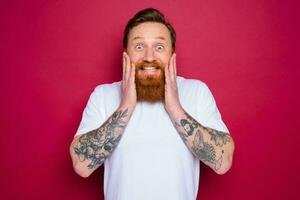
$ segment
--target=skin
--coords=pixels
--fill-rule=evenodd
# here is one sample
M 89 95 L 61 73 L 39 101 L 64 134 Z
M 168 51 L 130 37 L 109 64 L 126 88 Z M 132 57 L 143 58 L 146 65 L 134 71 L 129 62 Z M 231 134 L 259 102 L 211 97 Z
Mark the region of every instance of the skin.
M 87 133 L 78 136 L 74 138 L 70 147 L 70 152 L 73 163 L 74 170 L 82 177 L 87 177 L 95 170 L 102 165 L 105 159 L 111 154 L 118 144 L 121 138 L 127 124 L 137 103 L 137 99 L 135 83 L 135 65 L 139 62 L 143 60 L 151 61 L 155 60 L 161 63 L 165 66 L 165 98 L 164 105 L 165 109 L 182 139 L 193 154 L 218 174 L 224 174 L 230 169 L 234 150 L 234 143 L 232 137 L 227 133 L 222 132 L 203 126 L 189 115 L 180 104 L 176 79 L 176 55 L 173 51 L 172 47 L 170 34 L 168 30 L 163 24 L 150 22 L 146 22 L 134 27 L 130 32 L 128 40 L 128 46 L 125 52 L 123 52 L 123 72 L 121 84 L 121 101 L 118 108 L 107 121 L 98 128 Z M 161 70 L 139 70 L 140 76 L 158 76 Z
M 126 51 L 129 57 L 131 63 L 135 64 L 144 60 L 151 62 L 155 60 L 166 66 L 169 64 L 170 58 L 172 55 L 172 46 L 169 32 L 167 28 L 162 24 L 158 23 L 146 22 L 148 23 L 143 23 L 135 27 L 130 31 L 128 41 L 128 45 Z M 158 76 L 160 72 L 159 70 L 153 71 L 146 71 L 140 70 L 139 73 L 145 76 Z

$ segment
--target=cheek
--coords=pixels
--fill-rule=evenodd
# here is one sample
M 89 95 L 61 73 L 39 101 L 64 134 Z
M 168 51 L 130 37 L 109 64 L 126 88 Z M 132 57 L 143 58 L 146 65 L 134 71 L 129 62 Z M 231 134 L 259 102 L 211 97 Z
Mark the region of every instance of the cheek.
M 128 52 L 129 58 L 130 56 L 130 61 L 133 63 L 137 63 L 141 61 L 142 60 L 142 56 L 138 54 L 134 53 L 132 53 Z
M 137 56 L 131 58 L 131 62 L 136 64 L 142 61 L 143 60 L 139 57 L 135 57 Z
M 166 57 L 162 57 L 160 61 L 164 64 L 164 66 L 168 65 L 169 64 L 170 56 L 164 56 Z

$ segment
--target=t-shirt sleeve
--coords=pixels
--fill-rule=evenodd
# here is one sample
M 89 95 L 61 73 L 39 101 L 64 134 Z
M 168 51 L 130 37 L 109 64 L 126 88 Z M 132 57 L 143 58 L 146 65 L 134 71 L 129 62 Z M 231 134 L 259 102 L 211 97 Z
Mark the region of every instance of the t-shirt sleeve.
M 81 121 L 77 131 L 74 137 L 83 134 L 100 127 L 104 122 L 105 120 L 105 114 L 103 110 L 103 102 L 101 96 L 101 91 L 102 91 L 100 86 L 97 86 L 91 94 L 88 101 L 86 106 L 83 112 Z
M 229 133 L 229 131 L 223 121 L 214 98 L 210 90 L 206 84 L 202 83 L 203 84 L 199 85 L 201 88 L 201 92 L 199 92 L 200 96 L 199 99 L 200 103 L 198 105 L 198 113 L 202 115 L 204 115 L 200 117 L 204 120 L 203 121 L 202 125 L 220 131 L 224 132 Z

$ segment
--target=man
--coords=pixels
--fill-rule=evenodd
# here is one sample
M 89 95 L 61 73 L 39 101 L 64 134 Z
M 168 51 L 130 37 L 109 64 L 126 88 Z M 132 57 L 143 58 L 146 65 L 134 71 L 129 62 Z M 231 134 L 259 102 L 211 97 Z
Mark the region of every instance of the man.
M 124 32 L 123 74 L 122 81 L 97 86 L 91 95 L 83 114 L 82 120 L 70 148 L 74 169 L 81 177 L 87 177 L 100 166 L 104 163 L 104 192 L 106 200 L 196 200 L 199 178 L 199 159 L 211 168 L 218 174 L 223 174 L 228 171 L 231 166 L 234 148 L 234 142 L 222 120 L 211 92 L 203 82 L 176 76 L 175 31 L 160 12 L 151 8 L 138 12 L 128 23 Z

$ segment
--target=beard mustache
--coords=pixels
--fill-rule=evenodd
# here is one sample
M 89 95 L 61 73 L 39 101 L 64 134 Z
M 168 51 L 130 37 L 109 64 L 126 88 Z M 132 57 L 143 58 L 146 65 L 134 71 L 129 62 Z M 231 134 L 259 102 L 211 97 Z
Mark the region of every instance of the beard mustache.
M 136 64 L 135 82 L 136 86 L 137 97 L 137 101 L 144 101 L 152 103 L 159 101 L 164 101 L 165 87 L 165 82 L 164 67 L 163 65 L 156 61 L 148 62 L 150 61 L 143 61 L 141 62 Z M 142 70 L 144 70 L 143 67 L 153 67 L 157 70 L 159 70 L 159 75 L 142 75 L 138 72 Z

